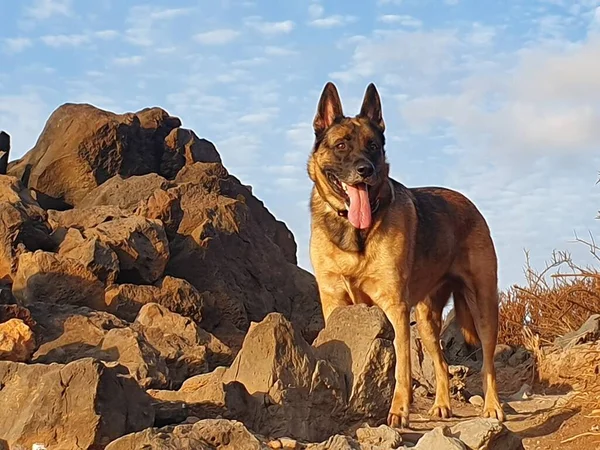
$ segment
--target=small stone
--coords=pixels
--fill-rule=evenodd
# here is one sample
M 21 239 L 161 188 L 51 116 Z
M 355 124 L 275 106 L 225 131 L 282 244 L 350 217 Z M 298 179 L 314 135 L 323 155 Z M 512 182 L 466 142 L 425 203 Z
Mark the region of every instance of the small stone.
M 16 362 L 25 362 L 30 359 L 35 347 L 35 338 L 31 329 L 21 319 L 13 318 L 1 324 L 0 325 L 0 360 L 6 360 Z
M 514 394 L 511 396 L 511 400 L 527 400 L 531 398 L 532 398 L 533 394 L 532 388 L 529 384 L 525 383 L 518 392 Z
M 483 407 L 484 403 L 484 399 L 479 395 L 474 395 L 469 398 L 469 403 L 476 407 Z
M 272 449 L 279 449 L 283 448 L 283 445 L 280 440 L 273 440 L 267 443 L 268 447 Z
M 467 450 L 467 448 L 461 440 L 448 436 L 449 432 L 448 428 L 444 426 L 445 427 L 437 427 L 422 436 L 415 447 L 415 450 Z
M 295 450 L 299 448 L 298 442 L 296 440 L 289 438 L 287 438 L 283 437 L 285 438 L 280 438 L 279 441 L 284 449 L 290 449 Z
M 422 398 L 428 397 L 429 393 L 428 389 L 424 386 L 420 385 L 421 386 L 416 387 L 413 393 L 415 397 L 424 397 Z
M 367 446 L 369 445 L 378 448 L 398 448 L 402 443 L 402 437 L 399 431 L 386 425 L 382 425 L 378 427 L 363 427 L 356 430 L 357 441 L 358 440 L 360 444 Z

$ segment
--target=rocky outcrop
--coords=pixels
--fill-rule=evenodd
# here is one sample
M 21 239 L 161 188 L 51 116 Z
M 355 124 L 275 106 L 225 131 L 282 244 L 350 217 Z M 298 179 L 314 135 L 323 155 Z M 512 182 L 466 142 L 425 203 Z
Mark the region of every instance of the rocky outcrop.
M 118 375 L 117 371 L 91 359 L 82 359 L 66 365 L 58 364 L 46 365 L 38 364 L 28 365 L 20 363 L 0 361 L 0 405 L 10 405 L 10 408 L 0 408 L 0 435 L 10 448 L 21 446 L 28 448 L 37 443 L 58 450 L 101 448 L 122 435 L 142 430 L 153 425 L 154 412 L 146 395 L 134 380 Z
M 0 360 L 4 360 L 16 362 L 26 362 L 31 358 L 35 345 L 35 337 L 29 326 L 23 321 L 17 318 L 13 318 L 0 324 Z

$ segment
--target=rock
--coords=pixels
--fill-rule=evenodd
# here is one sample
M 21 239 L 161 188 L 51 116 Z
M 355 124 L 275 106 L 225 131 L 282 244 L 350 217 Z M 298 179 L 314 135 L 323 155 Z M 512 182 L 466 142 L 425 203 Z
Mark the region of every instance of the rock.
M 371 427 L 362 427 L 357 429 L 356 432 L 357 439 L 362 447 L 370 446 L 373 448 L 395 449 L 401 446 L 402 442 L 402 438 L 401 434 L 398 430 L 385 425 L 380 426 L 375 428 Z
M 103 361 L 116 363 L 125 368 L 130 375 L 144 388 L 163 388 L 169 386 L 168 375 L 168 369 L 164 360 L 156 349 L 148 343 L 143 335 L 137 331 L 130 328 L 114 328 L 107 332 L 103 339 L 96 348 L 90 349 L 89 354 Z
M 116 253 L 106 244 L 95 238 L 84 238 L 80 231 L 75 228 L 69 228 L 59 246 L 58 251 L 59 254 L 78 261 L 82 264 L 104 283 L 111 284 L 116 282 L 119 272 L 119 262 Z
M 227 392 L 237 385 L 243 387 L 243 391 L 235 391 L 229 398 L 237 412 L 229 411 L 228 417 L 243 421 L 255 431 L 273 437 L 287 437 L 312 441 L 322 441 L 342 427 L 346 394 L 344 379 L 332 365 L 316 358 L 312 349 L 281 314 L 271 313 L 261 322 L 252 325 L 237 356 L 230 368 L 218 368 L 210 374 L 202 375 L 187 380 L 178 391 L 152 391 L 151 395 L 158 401 L 187 405 L 188 412 L 200 417 L 207 414 L 206 405 L 223 405 L 227 398 Z M 251 401 L 243 395 L 246 391 L 255 398 Z
M 52 250 L 54 245 L 50 236 L 50 228 L 46 220 L 46 213 L 31 196 L 27 190 L 16 178 L 0 174 L 0 282 L 9 283 L 13 281 L 17 268 L 18 258 L 22 253 L 41 249 L 46 250 Z
M 130 322 L 134 321 L 143 305 L 150 303 L 157 303 L 167 308 L 171 311 L 192 319 L 200 324 L 208 323 L 204 319 L 204 308 L 205 300 L 191 284 L 183 280 L 167 276 L 157 282 L 157 286 L 128 284 L 114 285 L 107 287 L 105 295 L 105 303 L 108 311 Z
M 414 309 L 412 309 L 410 315 L 411 356 L 411 370 L 413 381 L 417 382 L 418 386 L 426 389 L 429 395 L 435 395 L 435 372 L 432 358 L 430 356 L 425 350 L 420 338 L 417 327 L 416 316 Z
M 133 210 L 141 202 L 147 201 L 157 189 L 165 189 L 169 187 L 169 182 L 161 176 L 155 173 L 150 173 L 144 175 L 132 176 L 127 178 L 117 175 L 111 178 L 88 193 L 78 204 L 78 208 L 91 208 L 99 206 L 113 205 L 125 210 Z
M 482 396 L 478 395 L 474 395 L 469 398 L 469 403 L 476 407 L 483 407 L 484 403 L 484 400 Z
M 184 165 L 190 165 L 197 162 L 217 163 L 221 163 L 221 158 L 213 144 L 207 140 L 198 138 L 194 132 L 186 129 L 179 128 L 171 131 L 165 140 L 165 145 L 166 149 L 161 162 L 160 172 L 166 177 L 170 179 L 174 178 Z
M 178 387 L 188 378 L 214 369 L 219 366 L 231 364 L 233 356 L 229 348 L 209 333 L 199 328 L 193 320 L 179 315 L 156 303 L 149 303 L 142 307 L 135 323 L 148 341 L 160 354 L 165 360 L 169 369 L 169 378 L 171 386 Z
M 566 349 L 581 344 L 594 341 L 600 339 L 600 314 L 592 314 L 579 329 L 566 334 L 555 339 L 554 345 L 560 348 Z
M 25 323 L 29 328 L 33 329 L 37 325 L 35 320 L 32 318 L 31 313 L 28 309 L 15 304 L 0 304 L 0 323 L 6 322 L 14 318 L 19 319 Z
M 533 396 L 533 392 L 532 388 L 529 384 L 525 383 L 519 390 L 519 391 L 514 394 L 509 398 L 512 400 L 518 401 L 522 400 L 526 400 L 532 397 Z
M 135 214 L 151 219 L 156 219 L 161 221 L 169 238 L 173 239 L 176 234 L 183 216 L 183 211 L 181 208 L 181 203 L 174 190 L 165 191 L 161 189 L 156 189 L 146 201 L 142 201 L 135 210 Z
M 120 208 L 112 206 L 101 206 L 90 208 L 77 208 L 64 211 L 48 210 L 48 221 L 54 231 L 60 228 L 70 229 L 68 228 L 75 228 L 82 232 L 86 229 L 95 227 L 102 223 L 121 218 L 127 217 L 128 213 Z
M 333 366 L 325 361 L 318 361 L 311 348 L 283 315 L 271 312 L 262 322 L 253 324 L 245 338 L 243 346 L 230 368 L 223 372 L 222 383 L 228 383 L 234 381 L 243 384 L 250 394 L 255 395 L 266 396 L 265 401 L 271 405 L 257 423 L 254 423 L 254 429 L 265 435 L 276 437 L 286 436 L 311 441 L 321 441 L 338 429 L 345 409 L 346 388 L 343 378 Z
M 92 307 L 94 309 L 104 309 L 104 285 L 87 267 L 75 260 L 58 254 L 38 250 L 33 253 L 24 253 L 19 258 L 19 263 L 12 288 L 14 296 L 21 304 L 26 305 L 36 302 L 43 302 L 57 304 L 68 304 Z
M 260 441 L 240 422 L 217 419 L 205 419 L 195 423 L 158 429 L 154 428 L 125 436 L 109 444 L 105 450 L 156 450 L 167 449 L 190 450 L 259 450 L 268 449 L 267 445 Z
M 478 418 L 458 423 L 450 428 L 449 435 L 461 440 L 469 450 L 521 450 L 524 448 L 520 437 L 508 429 L 496 419 Z
M 498 344 L 495 349 L 495 353 L 494 356 L 496 365 L 504 366 L 508 365 L 511 357 L 515 353 L 515 349 L 509 345 L 503 344 Z
M 118 437 L 153 426 L 154 413 L 147 395 L 141 390 L 133 380 L 120 376 L 116 371 L 93 359 L 85 359 L 65 365 L 57 364 L 46 365 L 38 364 L 29 365 L 11 362 L 0 362 L 0 403 L 11 408 L 0 408 L 0 434 L 11 449 L 20 446 L 30 449 L 34 443 L 42 443 L 50 449 L 63 450 L 101 448 Z
M 482 352 L 480 347 L 473 347 L 466 343 L 456 319 L 454 309 L 451 309 L 443 323 L 441 334 L 441 339 L 445 357 L 449 365 L 463 365 L 473 369 L 479 370 L 482 363 Z
M 306 450 L 361 450 L 361 447 L 359 443 L 350 437 L 342 435 L 336 435 L 331 437 L 326 441 L 319 444 L 310 444 L 305 447 Z
M 45 303 L 32 303 L 29 307 L 32 316 L 37 323 L 35 328 L 39 346 L 34 355 L 34 361 L 38 363 L 67 363 L 90 356 L 100 344 L 109 331 L 116 328 L 125 328 L 128 324 L 109 313 L 93 310 L 88 308 L 69 305 L 56 305 Z
M 164 138 L 175 128 L 181 125 L 179 119 L 169 116 L 167 112 L 159 108 L 153 108 L 133 113 L 117 115 L 86 104 L 71 104 L 67 103 L 56 109 L 49 118 L 35 146 L 21 159 L 9 164 L 8 173 L 18 178 L 27 186 L 42 194 L 47 201 L 58 200 L 67 205 L 75 206 L 91 191 L 115 175 L 126 177 L 158 172 L 164 151 Z
M 350 391 L 346 416 L 358 420 L 386 417 L 391 403 L 394 387 L 395 354 L 393 344 L 393 330 L 383 312 L 377 307 L 368 307 L 364 305 L 337 308 L 331 315 L 327 327 L 322 330 L 313 344 L 318 358 L 326 360 L 341 371 L 345 378 Z
M 450 437 L 448 428 L 444 426 L 436 427 L 422 436 L 414 448 L 416 450 L 467 450 L 467 447 L 460 440 L 453 437 Z
M 517 367 L 523 364 L 527 361 L 533 357 L 530 351 L 522 347 L 518 347 L 508 360 L 508 365 L 512 367 Z
M 202 293 L 206 293 L 213 299 L 219 323 L 228 323 L 243 331 L 248 329 L 250 322 L 260 322 L 269 312 L 280 312 L 290 319 L 300 329 L 307 340 L 311 343 L 324 325 L 314 277 L 290 262 L 289 245 L 293 238 L 285 226 L 276 221 L 257 199 L 219 164 L 196 163 L 182 169 L 175 180 L 179 184 L 174 189 L 181 200 L 183 215 L 176 238 L 171 241 L 171 258 L 166 271 L 171 275 L 188 280 Z M 283 240 L 283 230 L 290 236 Z
M 84 231 L 84 237 L 89 238 L 96 238 L 110 247 L 116 254 L 119 260 L 120 270 L 118 281 L 122 283 L 130 283 L 151 284 L 158 280 L 163 274 L 169 257 L 169 244 L 164 230 L 160 221 L 147 219 L 137 216 L 133 216 L 102 223 L 95 227 Z
M 0 324 L 0 360 L 4 360 L 18 362 L 25 362 L 30 359 L 35 347 L 35 337 L 32 331 L 27 324 L 18 318 L 13 318 Z
M 223 376 L 226 371 L 226 367 L 219 367 L 214 372 L 195 376 L 186 380 L 178 390 L 148 390 L 153 399 L 153 404 L 156 414 L 156 424 L 161 426 L 181 422 L 191 415 L 202 419 L 224 417 L 222 418 L 240 420 L 254 428 L 254 423 L 259 424 L 264 410 L 264 403 L 263 399 L 252 397 L 240 382 L 223 382 Z

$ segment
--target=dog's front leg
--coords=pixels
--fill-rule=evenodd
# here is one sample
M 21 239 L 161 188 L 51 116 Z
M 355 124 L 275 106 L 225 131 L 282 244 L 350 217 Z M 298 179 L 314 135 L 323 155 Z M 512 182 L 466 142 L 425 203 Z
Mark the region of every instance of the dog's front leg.
M 393 327 L 395 335 L 394 340 L 394 345 L 396 357 L 395 374 L 395 386 L 391 405 L 387 421 L 389 426 L 399 428 L 399 427 L 406 428 L 409 426 L 409 412 L 412 395 L 412 383 L 410 349 L 410 308 L 407 302 L 403 300 L 381 304 L 380 306 Z

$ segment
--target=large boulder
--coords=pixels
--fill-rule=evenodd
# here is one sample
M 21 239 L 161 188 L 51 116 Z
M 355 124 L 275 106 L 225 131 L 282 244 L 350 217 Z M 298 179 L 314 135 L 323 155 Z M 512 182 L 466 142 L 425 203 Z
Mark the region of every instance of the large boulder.
M 130 217 L 103 222 L 95 227 L 84 231 L 84 237 L 89 238 L 96 238 L 110 247 L 118 257 L 120 270 L 118 281 L 122 283 L 130 283 L 151 284 L 157 281 L 163 274 L 169 258 L 169 244 L 161 221 L 148 219 L 138 216 L 130 216 Z
M 44 302 L 56 304 L 69 304 L 83 306 L 88 306 L 95 309 L 104 309 L 104 285 L 91 270 L 76 260 L 54 253 L 39 250 L 32 253 L 23 253 L 19 258 L 18 269 L 15 276 L 12 288 L 15 297 L 21 304 L 26 305 L 35 302 Z
M 144 285 L 128 284 L 112 285 L 107 288 L 105 294 L 106 310 L 130 322 L 134 321 L 143 306 L 149 303 L 157 303 L 167 308 L 171 311 L 192 319 L 200 324 L 205 325 L 206 295 L 201 295 L 191 284 L 184 280 L 167 276 L 158 281 L 155 285 Z
M 78 208 L 90 208 L 100 206 L 114 205 L 124 210 L 131 210 L 137 206 L 140 202 L 145 201 L 158 189 L 164 189 L 169 186 L 169 182 L 161 176 L 155 173 L 151 173 L 144 175 L 132 176 L 127 178 L 117 175 L 111 178 L 87 194 L 78 204 Z
M 54 245 L 50 236 L 50 228 L 47 222 L 47 214 L 32 197 L 28 191 L 16 178 L 0 174 L 0 282 L 9 283 L 13 280 L 17 267 L 18 255 L 28 251 L 34 251 L 40 249 L 49 250 L 53 249 Z
M 349 397 L 346 418 L 355 420 L 386 417 L 393 396 L 395 357 L 393 342 L 394 334 L 391 325 L 380 308 L 358 305 L 338 308 L 331 314 L 327 327 L 322 330 L 313 344 L 319 358 L 329 361 L 344 374 L 349 391 Z
M 164 449 L 195 450 L 268 450 L 269 448 L 255 436 L 240 422 L 217 419 L 205 419 L 192 424 L 186 424 L 161 428 L 154 428 L 131 434 L 118 439 L 107 446 L 105 450 L 160 450 Z
M 220 164 L 196 164 L 183 168 L 176 180 L 180 184 L 175 188 L 181 201 L 183 216 L 178 231 L 179 235 L 171 242 L 171 258 L 167 268 L 167 274 L 188 280 L 202 293 L 210 294 L 221 321 L 231 323 L 241 330 L 247 330 L 251 321 L 258 322 L 271 312 L 279 312 L 291 319 L 308 341 L 312 341 L 323 326 L 323 321 L 315 282 L 312 276 L 290 262 L 276 236 L 283 225 L 277 223 L 263 207 L 255 204 L 257 200 L 246 190 L 246 197 L 242 194 L 243 186 L 229 176 Z
M 102 448 L 112 441 L 126 434 L 143 430 L 153 425 L 154 412 L 147 396 L 134 380 L 119 375 L 116 371 L 93 359 L 84 359 L 66 365 L 58 364 L 26 364 L 0 361 L 0 404 L 11 406 L 0 408 L 0 435 L 10 448 L 31 448 L 35 444 L 41 444 L 48 448 L 63 450 Z
M 136 113 L 116 114 L 85 104 L 67 103 L 56 109 L 49 118 L 34 147 L 21 159 L 9 165 L 8 173 L 18 178 L 28 187 L 40 193 L 49 203 L 59 201 L 67 207 L 76 205 L 91 191 L 115 175 L 127 177 L 159 172 L 164 150 L 164 138 L 174 129 L 181 125 L 181 121 L 159 108 L 149 108 Z

